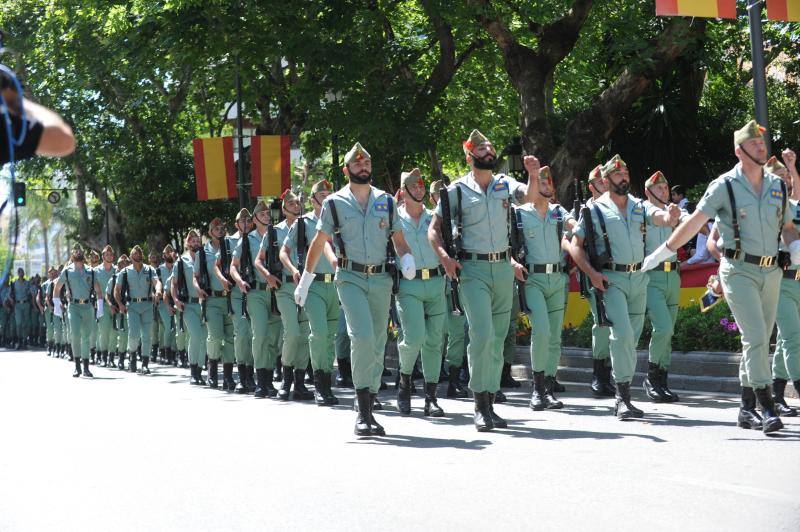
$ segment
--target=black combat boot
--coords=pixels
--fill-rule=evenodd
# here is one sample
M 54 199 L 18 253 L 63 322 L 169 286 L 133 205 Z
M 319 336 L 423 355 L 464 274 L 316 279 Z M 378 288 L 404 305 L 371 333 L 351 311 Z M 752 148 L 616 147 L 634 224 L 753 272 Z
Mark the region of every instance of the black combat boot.
M 468 395 L 466 390 L 461 385 L 459 377 L 460 367 L 456 366 L 449 366 L 448 377 L 448 386 L 446 394 L 446 397 L 451 398 L 466 398 Z
M 260 368 L 255 371 L 257 375 L 258 382 L 256 383 L 254 395 L 257 398 L 262 398 L 275 397 L 277 394 L 277 390 L 273 387 L 271 379 L 271 372 L 266 368 Z
M 605 372 L 605 367 L 604 360 L 593 358 L 593 370 L 591 384 L 591 390 L 593 397 L 598 398 L 604 397 L 603 388 L 603 383 Z
M 247 393 L 247 385 L 246 381 L 247 367 L 245 364 L 238 364 L 237 366 L 239 378 L 239 382 L 235 389 L 235 393 L 239 394 L 243 394 Z
M 667 402 L 677 402 L 680 400 L 678 394 L 674 392 L 669 388 L 668 383 L 668 371 L 665 367 L 660 369 L 661 375 L 661 386 L 663 391 L 670 401 Z
M 658 364 L 649 361 L 648 366 L 648 373 L 643 382 L 643 388 L 647 396 L 656 403 L 670 402 L 669 398 L 666 394 L 662 387 L 661 378 L 661 372 Z
M 371 399 L 369 388 L 363 388 L 356 390 L 356 401 L 355 406 L 357 410 L 357 416 L 354 431 L 355 436 L 368 436 L 372 435 L 371 419 L 371 407 L 372 397 Z
M 181 367 L 183 368 L 187 368 L 188 366 L 188 355 L 186 350 L 185 349 L 180 351 L 180 355 Z
M 304 383 L 307 385 L 313 385 L 314 383 L 314 373 L 312 365 L 310 361 L 309 361 L 305 371 L 306 371 L 305 376 Z
M 517 381 L 512 377 L 511 372 L 511 363 L 504 363 L 501 374 L 501 382 L 500 384 L 501 388 L 517 388 L 521 386 L 521 383 Z
M 90 363 L 93 365 L 97 364 L 96 363 L 96 348 L 92 347 L 90 350 Z
M 129 370 L 132 374 L 137 372 L 137 353 L 135 352 L 131 352 L 133 353 L 129 353 L 130 362 L 129 363 Z
M 284 379 L 284 374 L 282 370 L 283 369 L 282 365 L 282 361 L 280 357 L 278 357 L 275 366 L 273 370 L 273 374 L 272 378 L 273 382 L 282 382 Z
M 492 400 L 492 404 L 500 404 L 505 403 L 507 402 L 507 398 L 503 392 L 501 391 L 503 390 L 499 390 L 494 394 L 493 395 Z
M 207 384 L 205 379 L 203 378 L 202 374 L 203 368 L 198 363 L 196 366 L 195 364 L 196 370 L 196 384 L 200 386 L 204 386 Z
M 423 413 L 425 416 L 436 417 L 442 417 L 446 414 L 438 404 L 437 399 L 437 389 L 438 383 L 429 383 L 425 382 L 425 404 Z
M 314 398 L 314 394 L 306 388 L 304 380 L 306 371 L 305 369 L 294 369 L 294 387 L 292 395 L 292 399 L 296 401 L 311 400 Z
M 101 355 L 102 359 L 102 367 L 106 368 L 107 366 L 108 368 L 108 352 L 107 350 L 103 350 Z
M 786 402 L 784 395 L 786 386 L 788 382 L 786 379 L 779 379 L 777 378 L 773 380 L 773 399 L 776 411 L 781 417 L 793 417 L 797 416 L 797 410 L 789 406 Z
M 291 392 L 291 388 L 294 381 L 293 370 L 295 369 L 291 366 L 282 366 L 282 384 L 278 392 L 278 399 L 286 401 L 289 400 Z
M 246 373 L 247 377 L 246 383 L 248 388 L 246 389 L 248 394 L 254 393 L 256 387 L 255 378 L 254 380 L 255 371 L 254 366 L 248 364 Z M 271 383 L 268 383 L 268 393 L 271 389 L 272 392 L 270 396 L 271 397 L 275 396 L 276 392 Z
M 619 420 L 626 420 L 636 418 L 642 418 L 644 414 L 641 410 L 635 407 L 631 402 L 630 383 L 617 383 L 616 388 L 617 392 L 616 393 L 615 414 Z
M 562 384 L 557 380 L 557 376 L 553 376 L 554 382 L 554 389 L 553 387 L 554 392 L 558 393 L 562 393 L 566 392 L 566 389 L 563 384 Z
M 210 388 L 214 389 L 218 389 L 218 360 L 210 359 L 209 361 L 208 380 L 208 384 Z
M 324 373 L 321 369 L 314 372 L 314 399 L 315 403 L 319 406 L 326 406 Z
M 535 411 L 543 411 L 546 407 L 546 403 L 544 379 L 544 371 L 537 371 L 533 373 L 532 386 L 533 388 L 530 403 L 530 408 Z M 593 382 L 592 386 L 594 386 Z
M 762 430 L 765 434 L 777 431 L 785 427 L 775 409 L 775 404 L 772 397 L 770 386 L 754 390 L 757 399 L 761 407 L 762 417 Z
M 756 410 L 756 397 L 752 387 L 743 387 L 741 394 L 741 406 L 739 411 L 737 423 L 738 427 L 746 429 L 762 429 L 762 419 Z
M 223 363 L 223 384 L 222 389 L 229 393 L 235 392 L 236 384 L 233 378 L 233 363 Z
M 612 374 L 612 362 L 610 357 L 605 359 L 604 360 L 604 368 L 603 391 L 605 397 L 616 397 L 616 388 L 614 382 Z
M 141 375 L 149 375 L 151 372 L 149 368 L 149 357 L 143 357 L 142 362 Z
M 86 377 L 93 378 L 93 375 L 90 371 L 89 367 L 90 361 L 87 359 L 83 359 L 83 375 Z
M 407 416 L 411 414 L 411 375 L 400 372 L 400 375 L 397 394 L 397 406 L 401 415 Z
M 323 382 L 324 388 L 323 392 L 326 400 L 326 405 L 330 406 L 339 405 L 339 399 L 333 394 L 332 389 L 332 382 L 333 376 L 331 372 L 323 372 Z
M 558 400 L 554 394 L 556 381 L 554 376 L 546 376 L 544 379 L 545 390 L 546 406 L 547 409 L 559 409 L 563 408 L 563 403 L 559 400 Z
M 190 364 L 190 377 L 191 375 L 190 385 L 196 385 L 198 384 L 197 379 L 197 370 L 198 368 L 196 364 Z
M 116 356 L 116 352 L 114 351 L 109 351 L 108 354 L 108 367 L 115 367 L 115 363 L 114 361 Z
M 336 379 L 336 386 L 342 388 L 353 388 L 351 362 L 349 358 L 339 358 L 337 361 L 338 373 Z
M 496 402 L 497 393 L 489 393 L 489 410 L 492 421 L 495 428 L 500 428 L 502 429 L 507 428 L 507 422 L 497 414 L 494 410 L 493 406 Z
M 490 410 L 489 397 L 489 392 L 476 392 L 474 395 L 474 422 L 477 432 L 486 432 L 491 431 L 494 427 Z
M 75 369 L 73 373 L 73 377 L 80 377 L 82 373 L 81 368 L 81 364 L 80 359 L 74 359 Z
M 385 431 L 383 426 L 379 424 L 374 416 L 374 411 L 377 410 L 382 409 L 382 405 L 380 403 L 377 398 L 377 394 L 371 393 L 370 396 L 371 400 L 369 410 L 369 417 L 371 429 L 371 435 L 376 436 L 385 436 Z M 377 405 L 380 408 L 376 408 Z

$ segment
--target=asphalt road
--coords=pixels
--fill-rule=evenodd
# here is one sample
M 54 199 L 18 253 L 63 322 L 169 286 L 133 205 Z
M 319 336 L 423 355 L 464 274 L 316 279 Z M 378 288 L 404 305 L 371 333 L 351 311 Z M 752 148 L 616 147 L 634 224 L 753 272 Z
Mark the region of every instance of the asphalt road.
M 539 530 L 543 529 L 608 530 L 800 530 L 800 418 L 785 418 L 786 429 L 772 437 L 735 427 L 737 397 L 684 394 L 681 404 L 651 405 L 638 389 L 634 397 L 647 414 L 643 421 L 619 422 L 611 415 L 612 400 L 592 400 L 586 387 L 568 384 L 562 411 L 532 412 L 527 406 L 529 386 L 510 394 L 510 403 L 496 406 L 498 413 L 508 419 L 510 429 L 478 434 L 472 425 L 472 400 L 440 400 L 448 417 L 436 420 L 421 417 L 423 400 L 415 395 L 413 417 L 400 417 L 394 408 L 393 387 L 380 395 L 389 408 L 379 415 L 389 436 L 377 439 L 357 439 L 353 434 L 352 390 L 335 390 L 344 404 L 334 408 L 233 395 L 188 385 L 188 371 L 159 366 L 147 378 L 93 366 L 94 379 L 72 379 L 72 364 L 37 352 L 0 352 L 0 432 L 0 531 L 288 530 Z

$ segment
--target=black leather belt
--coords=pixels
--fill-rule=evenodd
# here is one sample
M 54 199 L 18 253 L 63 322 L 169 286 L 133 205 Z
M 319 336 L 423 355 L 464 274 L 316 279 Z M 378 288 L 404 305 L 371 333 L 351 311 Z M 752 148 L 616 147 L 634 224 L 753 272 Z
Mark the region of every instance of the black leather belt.
M 442 266 L 430 269 L 426 268 L 416 270 L 414 279 L 419 279 L 426 280 L 431 278 L 438 277 L 444 275 L 444 270 Z
M 546 273 L 544 274 L 560 273 L 564 271 L 563 265 L 559 263 L 554 263 L 550 264 L 529 264 L 528 269 L 529 273 Z
M 70 303 L 81 304 L 88 304 L 91 302 L 90 299 L 71 299 Z
M 606 263 L 603 267 L 603 269 L 619 272 L 631 273 L 639 271 L 642 266 L 642 262 L 638 263 L 625 264 L 613 263 Z
M 328 273 L 317 273 L 313 281 L 314 282 L 328 283 L 332 283 L 334 281 L 335 275 L 336 274 Z
M 262 282 L 257 281 L 255 284 L 256 289 L 259 290 L 267 290 L 269 287 L 268 283 Z
M 223 291 L 212 290 L 211 292 L 211 296 L 214 297 L 227 297 L 228 293 L 228 292 L 223 290 Z
M 282 282 L 287 283 L 293 283 L 295 282 L 293 277 L 294 276 L 283 273 L 280 276 Z
M 463 252 L 459 253 L 458 258 L 464 260 L 474 260 L 494 262 L 499 262 L 503 261 L 508 260 L 509 256 L 508 251 L 501 251 L 503 252 L 481 253 L 477 253 Z
M 782 273 L 784 279 L 788 279 L 800 281 L 800 269 L 795 269 L 797 270 L 784 270 Z
M 339 267 L 343 269 L 366 274 L 378 274 L 386 272 L 386 264 L 372 265 L 367 265 L 355 262 L 345 258 L 341 258 L 339 261 Z
M 152 301 L 152 298 L 150 297 L 146 297 L 142 298 L 131 298 L 130 301 L 132 303 L 147 302 Z
M 742 260 L 746 263 L 753 264 L 763 268 L 771 267 L 777 264 L 777 255 L 769 256 L 759 256 L 743 253 L 740 250 L 737 254 L 736 250 L 727 249 L 723 252 L 725 257 L 734 260 Z
M 662 271 L 666 272 L 677 271 L 679 266 L 679 262 L 675 261 L 670 262 L 669 260 L 665 262 L 661 263 L 652 270 L 655 271 Z
M 197 297 L 190 297 L 188 301 L 188 303 L 192 304 L 196 303 L 200 303 L 200 299 Z

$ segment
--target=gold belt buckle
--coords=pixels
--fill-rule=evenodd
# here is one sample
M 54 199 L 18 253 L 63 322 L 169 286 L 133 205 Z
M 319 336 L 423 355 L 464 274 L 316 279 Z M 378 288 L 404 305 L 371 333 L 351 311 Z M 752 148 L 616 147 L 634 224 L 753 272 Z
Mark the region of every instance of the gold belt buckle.
M 631 264 L 627 264 L 626 267 L 626 272 L 628 273 L 632 273 L 637 271 L 637 264 L 633 263 Z
M 800 269 L 796 270 L 796 271 L 794 279 L 796 280 L 800 280 Z
M 326 283 L 330 283 L 332 280 L 332 274 L 327 273 L 325 274 L 324 275 L 324 282 Z
M 366 265 L 365 269 L 365 273 L 369 275 L 375 273 L 376 265 Z
M 773 265 L 775 258 L 774 256 L 763 256 L 760 258 L 759 265 L 762 268 L 770 267 Z
M 490 252 L 488 255 L 488 260 L 491 262 L 498 262 L 500 259 L 500 252 Z
M 671 262 L 668 261 L 664 263 L 664 272 L 671 272 L 672 266 L 671 267 Z
M 428 269 L 423 268 L 421 271 L 421 276 L 422 280 L 426 280 L 430 279 L 430 270 Z
M 554 264 L 546 264 L 545 269 L 545 273 L 548 274 L 552 274 L 554 271 Z

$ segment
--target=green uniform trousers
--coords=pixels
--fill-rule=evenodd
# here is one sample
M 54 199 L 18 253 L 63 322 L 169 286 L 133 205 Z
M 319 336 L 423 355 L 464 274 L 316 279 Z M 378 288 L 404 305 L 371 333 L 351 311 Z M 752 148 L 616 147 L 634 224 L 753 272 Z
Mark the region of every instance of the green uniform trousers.
M 426 383 L 438 383 L 440 374 L 442 356 L 443 332 L 447 308 L 443 297 L 445 278 L 440 276 L 425 280 L 421 279 L 401 280 L 398 294 L 396 296 L 398 315 L 404 335 L 398 345 L 400 368 L 401 373 L 408 375 L 412 373 L 418 354 L 421 354 L 423 374 Z
M 649 361 L 666 370 L 670 368 L 672 349 L 672 339 L 678 311 L 681 281 L 679 272 L 674 270 L 669 272 L 659 271 L 651 271 L 647 272 L 649 279 L 647 290 L 647 313 L 652 325 L 652 334 L 649 346 Z
M 340 310 L 335 338 L 335 351 L 337 359 L 349 359 L 351 354 L 350 338 L 348 334 L 346 316 L 343 309 L 340 306 Z M 338 292 L 337 294 L 337 301 L 338 299 Z
M 538 372 L 544 372 L 546 376 L 555 376 L 557 371 L 561 353 L 561 341 L 565 304 L 565 294 L 564 287 L 567 283 L 567 275 L 560 273 L 530 273 L 525 284 L 525 293 L 528 307 L 530 311 L 529 315 L 531 326 L 531 338 L 530 351 L 532 370 Z
M 92 324 L 95 323 L 95 311 L 93 305 L 87 303 L 83 304 L 71 303 L 68 308 L 70 325 L 70 334 L 73 356 L 77 358 L 89 359 L 90 355 L 90 347 L 89 343 Z
M 513 273 L 509 262 L 468 261 L 464 260 L 460 277 L 460 299 L 469 323 L 470 335 L 467 352 L 470 375 L 469 388 L 476 393 L 488 392 L 495 393 L 500 389 L 500 382 L 503 359 L 503 348 L 508 329 L 512 305 L 512 291 Z
M 161 346 L 161 322 L 160 317 L 158 313 L 158 303 L 151 303 L 151 312 L 153 317 L 152 321 L 151 330 L 152 345 Z
M 113 329 L 112 317 L 108 308 L 106 307 L 102 316 L 97 322 L 96 329 L 97 327 L 97 341 L 96 348 L 100 351 L 114 350 L 111 344 L 111 336 Z
M 127 314 L 117 313 L 117 352 L 121 354 L 127 353 L 128 343 L 128 323 Z
M 26 302 L 17 302 L 14 306 L 14 312 L 16 331 L 17 336 L 20 340 L 24 340 L 30 333 L 31 308 L 29 302 L 25 301 Z M 89 335 L 89 331 L 87 331 L 87 338 Z
M 512 307 L 509 320 L 508 329 L 503 348 L 503 362 L 507 364 L 513 364 L 516 354 L 517 319 L 521 311 L 519 302 L 518 291 L 518 287 L 517 283 L 512 281 Z
M 175 349 L 176 347 L 175 333 L 176 325 L 175 317 L 170 315 L 167 306 L 163 301 L 158 304 L 158 315 L 161 323 L 160 330 L 160 337 L 159 342 L 161 348 Z
M 187 332 L 188 356 L 190 364 L 196 364 L 202 366 L 205 362 L 207 333 L 202 320 L 200 303 L 186 303 L 184 309 L 183 316 L 185 327 Z
M 614 378 L 617 382 L 630 383 L 635 373 L 636 361 L 636 346 L 642 331 L 646 310 L 648 276 L 643 272 L 626 273 L 603 270 L 604 274 L 608 276 L 610 285 L 604 296 L 607 316 L 613 324 L 610 328 L 610 353 Z
M 250 322 L 246 316 L 242 313 L 242 299 L 241 294 L 237 297 L 237 291 L 233 292 L 231 302 L 234 313 L 232 317 L 232 323 L 234 330 L 234 351 L 236 363 L 246 365 L 253 366 L 254 362 L 252 348 L 252 334 Z
M 232 319 L 228 312 L 227 297 L 212 297 L 207 300 L 206 307 L 206 327 L 208 332 L 207 343 L 208 357 L 213 360 L 217 360 L 222 359 L 223 363 L 233 363 L 235 359 L 234 348 L 234 332 Z
M 54 324 L 55 318 L 52 312 L 48 307 L 45 310 L 46 342 L 54 342 Z
M 283 330 L 283 342 L 281 352 L 282 365 L 305 370 L 309 361 L 309 324 L 305 312 L 296 305 L 294 298 L 295 283 L 284 281 L 276 293 L 277 303 L 280 313 Z
M 65 337 L 64 333 L 65 329 L 65 321 L 63 317 L 53 315 L 53 341 L 57 344 L 65 344 Z
M 592 355 L 594 359 L 605 360 L 610 357 L 610 327 L 602 327 L 598 325 L 599 320 L 597 312 L 594 289 L 590 289 L 588 300 L 594 323 L 592 327 Z M 606 302 L 606 308 L 608 306 Z
M 355 389 L 369 388 L 371 393 L 378 393 L 384 367 L 383 360 L 388 327 L 389 309 L 391 298 L 392 280 L 388 274 L 378 274 L 368 275 L 338 269 L 335 282 L 339 299 L 345 314 L 348 334 L 351 346 L 351 355 L 352 377 Z
M 95 319 L 91 327 L 91 332 L 89 342 L 89 346 L 93 349 L 97 350 L 98 338 L 98 331 L 99 333 L 98 325 L 98 321 L 95 314 Z
M 274 319 L 270 320 L 270 295 L 268 291 L 253 289 L 247 295 L 247 306 L 252 332 L 252 352 L 255 369 L 274 369 L 276 357 L 270 354 L 270 348 L 269 344 L 275 336 L 275 331 L 269 329 L 275 329 Z
M 312 367 L 315 371 L 320 370 L 330 374 L 333 370 L 333 365 L 335 354 L 334 344 L 339 320 L 340 308 L 336 287 L 333 282 L 326 283 L 315 280 L 311 284 L 304 308 L 310 332 L 308 342 Z M 347 336 L 346 329 L 342 336 Z
M 741 263 L 734 264 L 727 260 L 723 260 L 719 269 L 719 273 L 725 297 L 741 332 L 743 353 L 740 365 L 740 382 L 743 387 L 764 388 L 772 383 L 772 378 L 769 361 L 769 348 L 770 338 L 775 322 L 782 278 L 781 270 L 776 267 L 763 270 L 756 265 Z
M 186 324 L 184 317 L 184 313 L 180 311 L 179 312 L 176 307 L 174 318 L 175 324 L 175 343 L 177 351 L 183 351 L 187 349 L 187 344 L 189 332 L 189 329 Z
M 452 366 L 461 367 L 466 355 L 466 315 L 462 313 L 460 314 L 453 314 L 453 307 L 450 295 L 449 280 L 446 281 L 448 286 L 446 294 L 447 314 L 445 326 L 445 332 L 447 337 L 445 349 L 446 349 L 445 359 L 448 366 Z
M 776 319 L 778 330 L 775 353 L 773 357 L 772 370 L 774 378 L 790 380 L 794 381 L 800 379 L 800 282 L 792 279 L 782 279 L 780 289 Z
M 142 302 L 132 302 L 127 305 L 128 337 L 127 352 L 134 353 L 141 344 L 142 357 L 149 357 L 152 344 L 152 336 L 151 338 L 153 316 L 152 307 L 152 302 L 144 301 Z

